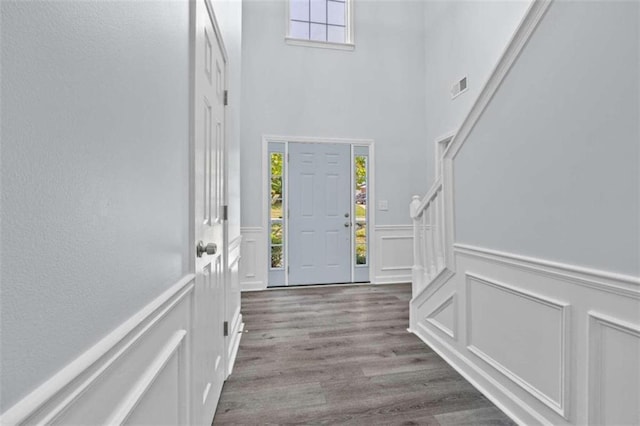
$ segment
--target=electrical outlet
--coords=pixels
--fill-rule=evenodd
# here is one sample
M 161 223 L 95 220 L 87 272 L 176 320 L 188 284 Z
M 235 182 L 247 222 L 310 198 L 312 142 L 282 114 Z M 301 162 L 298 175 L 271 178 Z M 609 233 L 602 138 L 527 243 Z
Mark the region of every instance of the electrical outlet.
M 383 211 L 388 211 L 388 201 L 386 200 L 379 200 L 378 203 L 378 210 Z

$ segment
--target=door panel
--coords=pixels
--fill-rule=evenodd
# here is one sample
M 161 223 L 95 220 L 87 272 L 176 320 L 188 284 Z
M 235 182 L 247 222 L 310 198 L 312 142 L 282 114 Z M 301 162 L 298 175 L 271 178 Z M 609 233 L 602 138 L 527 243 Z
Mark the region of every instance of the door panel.
M 191 395 L 194 424 L 211 424 L 225 377 L 224 339 L 223 330 L 225 296 L 223 260 L 224 246 L 224 222 L 221 216 L 225 188 L 224 103 L 225 60 L 213 27 L 212 20 L 204 0 L 198 0 L 194 2 L 195 16 L 194 94 L 195 98 L 194 160 L 195 172 L 195 242 L 202 242 L 203 247 L 217 248 L 196 255 L 195 264 L 196 273 L 192 365 L 192 382 Z
M 289 285 L 335 283 L 351 282 L 351 244 L 350 189 L 351 185 L 350 176 L 350 146 L 346 144 L 289 143 L 289 248 Z

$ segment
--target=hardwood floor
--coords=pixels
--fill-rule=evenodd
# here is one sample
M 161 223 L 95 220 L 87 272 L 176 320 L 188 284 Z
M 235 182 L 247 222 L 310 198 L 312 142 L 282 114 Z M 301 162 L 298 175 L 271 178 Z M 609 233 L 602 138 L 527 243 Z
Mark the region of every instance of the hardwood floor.
M 408 332 L 410 285 L 398 285 L 324 286 L 242 293 L 242 308 L 245 328 L 233 373 L 224 385 L 221 397 L 213 424 L 348 424 L 500 425 L 514 424 L 507 417 L 418 338 Z

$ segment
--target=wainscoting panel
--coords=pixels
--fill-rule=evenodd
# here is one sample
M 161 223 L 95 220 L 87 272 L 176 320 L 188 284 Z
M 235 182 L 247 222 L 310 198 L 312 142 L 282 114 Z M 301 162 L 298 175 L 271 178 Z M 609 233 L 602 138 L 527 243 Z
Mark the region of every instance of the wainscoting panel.
M 190 352 L 195 276 L 189 274 L 75 360 L 5 413 L 0 419 L 0 423 L 8 425 L 21 424 L 186 424 L 190 423 L 190 405 L 188 388 L 190 381 Z
M 428 288 L 412 300 L 410 330 L 422 339 L 508 415 L 520 424 L 580 425 L 585 424 L 640 424 L 640 414 L 637 409 L 640 396 L 640 279 L 592 270 L 475 247 L 457 244 L 454 251 L 455 274 L 437 290 Z
M 441 303 L 429 314 L 425 318 L 426 322 L 434 327 L 445 335 L 452 339 L 456 339 L 457 333 L 458 310 L 457 301 L 457 294 L 452 294 Z
M 589 312 L 589 418 L 589 424 L 632 425 L 640 425 L 640 327 L 625 322 L 609 316 L 594 312 Z
M 267 261 L 267 242 L 264 228 L 260 227 L 241 227 L 242 241 L 242 246 L 241 250 L 242 256 L 240 260 L 240 283 L 242 291 L 262 290 L 267 288 L 268 280 L 267 270 L 268 266 Z
M 239 347 L 241 335 L 244 325 L 242 320 L 241 307 L 240 262 L 242 257 L 241 246 L 242 237 L 241 236 L 230 243 L 229 250 L 229 258 L 228 262 L 230 296 L 228 297 L 227 316 L 229 320 L 229 334 L 226 339 L 227 376 L 231 374 Z
M 378 284 L 391 283 L 410 282 L 413 260 L 413 227 L 410 225 L 379 225 L 375 227 L 375 249 L 373 263 L 374 268 L 373 273 L 373 282 Z
M 467 273 L 466 278 L 466 334 L 468 350 L 563 416 L 565 405 L 563 397 L 566 393 L 564 387 L 565 367 L 568 361 L 566 348 L 568 304 L 551 300 L 512 286 Z M 509 346 L 509 350 L 505 352 L 505 341 Z

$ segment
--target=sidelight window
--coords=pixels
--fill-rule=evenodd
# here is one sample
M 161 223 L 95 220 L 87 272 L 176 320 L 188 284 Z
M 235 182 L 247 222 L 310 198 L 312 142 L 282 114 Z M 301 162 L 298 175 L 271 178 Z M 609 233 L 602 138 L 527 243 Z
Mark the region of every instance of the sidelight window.
M 280 269 L 284 268 L 284 243 L 283 234 L 284 230 L 283 213 L 283 205 L 284 195 L 283 197 L 284 179 L 283 167 L 284 161 L 284 153 L 280 152 L 271 152 L 270 155 L 270 219 L 270 267 L 273 269 Z
M 368 216 L 367 212 L 368 202 L 367 192 L 368 174 L 368 157 L 365 155 L 355 155 L 354 159 L 355 183 L 355 204 L 354 208 L 355 214 L 354 232 L 355 250 L 355 265 L 368 265 L 368 241 L 367 228 Z

